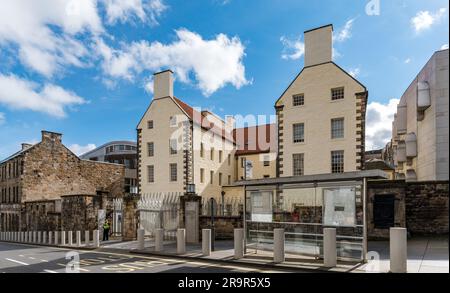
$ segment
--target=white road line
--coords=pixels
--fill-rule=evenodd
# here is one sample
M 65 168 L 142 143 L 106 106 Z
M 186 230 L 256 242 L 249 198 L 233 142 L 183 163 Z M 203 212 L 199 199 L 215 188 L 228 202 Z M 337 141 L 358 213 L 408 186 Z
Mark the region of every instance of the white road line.
M 58 273 L 58 272 L 50 270 L 45 269 L 44 272 L 51 273 Z
M 12 259 L 7 258 L 5 259 L 11 262 L 18 263 L 19 264 L 28 266 L 29 264 L 19 261 Z
M 34 259 L 32 260 L 36 259 L 33 257 L 29 257 L 29 259 Z

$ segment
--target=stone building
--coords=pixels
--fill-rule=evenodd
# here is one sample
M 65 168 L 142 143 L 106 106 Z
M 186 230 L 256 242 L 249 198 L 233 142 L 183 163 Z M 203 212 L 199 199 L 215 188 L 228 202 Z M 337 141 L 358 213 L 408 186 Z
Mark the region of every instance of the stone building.
M 278 177 L 284 177 L 336 173 L 350 172 L 362 170 L 364 166 L 365 134 L 365 117 L 368 94 L 366 87 L 332 61 L 332 39 L 333 25 L 329 25 L 304 32 L 305 46 L 305 66 L 276 102 L 275 107 L 278 120 Z
M 405 179 L 409 181 L 449 180 L 449 49 L 434 52 L 432 57 L 414 79 L 401 98 L 399 102 L 392 129 L 392 140 L 388 147 L 392 148 L 394 162 L 397 179 Z
M 77 217 L 71 212 L 64 214 L 66 203 L 65 197 L 83 197 L 87 196 L 96 197 L 101 204 L 97 209 L 107 209 L 112 198 L 122 197 L 124 189 L 124 166 L 115 164 L 82 160 L 62 144 L 62 134 L 42 130 L 42 141 L 34 145 L 23 144 L 22 149 L 11 156 L 0 162 L 0 186 L 1 194 L 0 217 L 0 231 L 10 231 L 22 229 L 51 229 L 62 228 L 62 222 L 70 226 L 70 222 L 76 221 Z M 87 216 L 96 219 L 98 215 L 94 212 Z M 83 206 L 78 206 L 74 211 Z M 65 218 L 60 218 L 62 213 Z

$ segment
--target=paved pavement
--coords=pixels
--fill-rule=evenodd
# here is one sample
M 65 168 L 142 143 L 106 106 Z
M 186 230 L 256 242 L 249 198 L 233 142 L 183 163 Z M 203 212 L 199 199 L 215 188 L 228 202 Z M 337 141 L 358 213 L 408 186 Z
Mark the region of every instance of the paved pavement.
M 289 272 L 288 270 L 276 269 L 267 268 L 267 269 L 256 268 L 251 266 L 228 264 L 219 264 L 206 261 L 190 260 L 183 260 L 165 257 L 141 256 L 124 252 L 120 253 L 81 250 L 52 247 L 36 246 L 24 244 L 10 243 L 0 242 L 0 273 L 65 273 L 67 268 L 70 273 L 75 265 L 79 265 L 79 272 L 82 273 L 197 273 L 272 273 Z M 70 257 L 76 252 L 79 256 L 79 261 Z

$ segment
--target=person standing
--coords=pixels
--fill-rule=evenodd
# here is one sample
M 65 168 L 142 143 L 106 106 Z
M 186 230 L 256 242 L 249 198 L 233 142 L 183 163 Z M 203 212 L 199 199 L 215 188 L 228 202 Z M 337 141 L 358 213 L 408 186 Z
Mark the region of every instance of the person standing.
M 109 237 L 110 225 L 108 220 L 107 219 L 104 223 L 103 228 L 103 241 L 108 241 L 109 239 Z

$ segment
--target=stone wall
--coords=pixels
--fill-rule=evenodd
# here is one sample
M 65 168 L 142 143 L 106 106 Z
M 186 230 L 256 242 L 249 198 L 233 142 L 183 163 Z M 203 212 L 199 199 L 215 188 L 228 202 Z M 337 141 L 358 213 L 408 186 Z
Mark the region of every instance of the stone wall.
M 449 186 L 448 181 L 435 181 L 433 182 L 424 182 L 408 183 L 407 185 L 405 201 L 406 205 L 406 216 L 407 228 L 413 235 L 442 234 L 449 234 L 449 208 L 448 203 L 449 193 Z
M 409 235 L 433 235 L 448 234 L 449 230 L 449 222 L 448 191 L 449 181 L 406 182 L 402 180 L 391 181 L 387 180 L 380 181 L 369 181 L 368 186 L 368 200 L 367 205 L 368 233 L 369 239 L 385 239 L 389 238 L 389 228 L 376 228 L 374 224 L 374 199 L 376 195 L 386 196 L 390 195 L 394 195 L 395 199 L 394 208 L 394 227 L 407 227 Z
M 45 200 L 43 201 L 27 202 L 23 205 L 25 206 L 24 212 L 22 212 L 21 230 L 28 231 L 50 231 L 61 230 L 61 200 Z
M 122 239 L 125 241 L 129 241 L 136 240 L 137 238 L 138 219 L 137 218 L 137 203 L 139 199 L 138 197 L 129 195 L 123 198 L 123 216 Z
M 98 211 L 102 209 L 103 203 L 103 199 L 101 196 L 79 195 L 78 196 L 74 195 L 75 196 L 62 196 L 62 204 L 61 215 L 62 221 L 61 225 L 63 230 L 70 231 L 83 231 L 88 230 L 90 231 L 98 229 Z
M 216 236 L 215 239 L 218 240 L 230 240 L 234 238 L 234 229 L 239 228 L 243 228 L 243 216 L 214 216 L 214 224 Z M 200 221 L 200 234 L 202 229 L 211 229 L 211 216 L 200 216 L 199 223 Z

